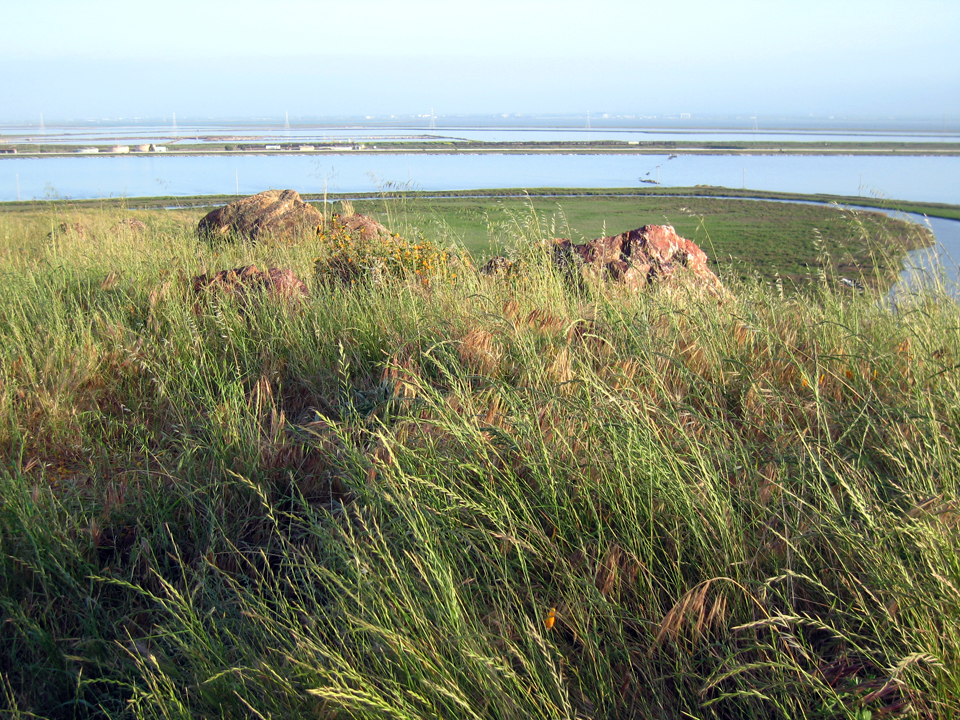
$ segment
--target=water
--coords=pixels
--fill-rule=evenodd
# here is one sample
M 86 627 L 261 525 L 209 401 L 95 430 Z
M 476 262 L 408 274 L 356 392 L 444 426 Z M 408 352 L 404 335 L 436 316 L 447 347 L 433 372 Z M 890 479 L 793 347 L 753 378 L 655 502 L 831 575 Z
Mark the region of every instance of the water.
M 936 241 L 934 246 L 909 252 L 904 261 L 904 269 L 897 284 L 891 289 L 888 298 L 893 304 L 902 304 L 907 298 L 928 288 L 942 288 L 950 296 L 956 299 L 960 299 L 960 227 L 960 221 L 940 218 L 930 218 L 913 214 L 906 214 L 909 219 L 928 226 L 935 235 Z
M 476 155 L 380 154 L 357 151 L 351 154 L 329 155 L 143 156 L 7 157 L 0 159 L 0 201 L 17 200 L 18 187 L 21 199 L 140 197 L 234 194 L 248 195 L 270 188 L 292 188 L 304 193 L 341 192 L 377 192 L 385 183 L 429 191 L 511 188 L 619 188 L 642 187 L 641 179 L 659 180 L 664 187 L 705 185 L 812 194 L 817 193 L 960 204 L 960 157 L 930 156 L 711 156 L 681 155 L 671 159 L 665 155 Z
M 943 288 L 949 296 L 960 300 L 960 220 L 933 217 L 883 208 L 858 207 L 850 208 L 854 211 L 870 211 L 883 213 L 890 217 L 907 220 L 925 227 L 933 233 L 935 242 L 933 246 L 909 251 L 904 259 L 902 271 L 898 280 L 888 293 L 888 298 L 894 306 L 910 296 L 921 292 L 926 288 Z M 827 206 L 835 205 L 818 201 L 749 199 L 756 202 L 772 202 Z M 723 199 L 744 199 L 731 196 Z
M 761 156 L 545 155 L 482 155 L 376 154 L 359 151 L 354 154 L 320 155 L 42 157 L 6 157 L 0 160 L 0 201 L 23 199 L 177 196 L 220 194 L 253 194 L 268 188 L 294 188 L 304 193 L 337 192 L 375 192 L 388 185 L 432 191 L 508 188 L 610 188 L 641 187 L 643 179 L 658 179 L 664 187 L 706 185 L 811 194 L 816 193 L 960 204 L 960 157 Z M 912 220 L 927 224 L 937 237 L 936 247 L 911 252 L 905 261 L 903 277 L 891 293 L 891 299 L 905 296 L 940 277 L 954 297 L 960 297 L 957 263 L 960 258 L 960 221 L 909 216 Z M 220 142 L 241 132 L 269 140 L 316 140 L 318 128 L 286 130 L 270 127 L 226 125 L 178 128 L 73 128 L 77 145 L 96 141 L 147 142 L 145 132 L 158 143 L 181 136 Z M 456 136 L 487 140 L 583 140 L 587 131 L 575 128 L 456 128 Z M 638 130 L 590 130 L 590 139 L 623 139 L 636 136 L 646 139 L 754 139 L 754 133 Z M 415 128 L 330 127 L 321 129 L 329 138 L 372 139 L 379 137 L 417 137 Z M 759 139 L 811 139 L 809 134 L 760 135 Z M 932 135 L 921 133 L 896 137 L 896 141 L 931 139 Z M 853 135 L 819 135 L 817 139 L 852 139 Z M 437 139 L 453 136 L 448 130 L 430 131 Z M 857 138 L 882 139 L 874 134 L 861 133 Z M 65 139 L 62 127 L 57 142 Z M 895 137 L 880 133 L 885 141 Z
M 517 128 L 511 129 L 458 128 L 454 129 L 406 128 L 354 128 L 348 127 L 279 129 L 274 127 L 239 129 L 235 127 L 206 128 L 190 127 L 154 127 L 150 128 L 80 129 L 56 133 L 39 133 L 37 128 L 16 128 L 17 133 L 8 133 L 10 143 L 42 143 L 76 145 L 99 144 L 165 144 L 174 146 L 179 143 L 219 145 L 245 143 L 296 142 L 318 144 L 334 142 L 365 142 L 413 140 L 430 142 L 467 141 L 492 142 L 566 142 L 608 141 L 631 142 L 732 142 L 755 141 L 778 142 L 876 142 L 909 143 L 931 142 L 960 143 L 960 135 L 939 133 L 900 134 L 863 132 L 846 134 L 806 131 L 789 132 L 761 130 L 755 131 L 667 131 L 624 129 Z
M 369 142 L 412 139 L 431 141 L 467 140 L 486 142 L 602 141 L 607 140 L 628 142 L 671 141 L 876 142 L 960 142 L 960 136 L 955 123 L 868 121 L 850 121 L 826 119 L 706 118 L 696 123 L 667 118 L 592 117 L 589 128 L 585 117 L 537 118 L 533 117 L 459 118 L 437 118 L 437 127 L 430 127 L 429 118 L 411 118 L 376 121 L 295 123 L 289 129 L 281 122 L 266 120 L 189 122 L 185 123 L 116 122 L 82 123 L 41 127 L 33 125 L 0 125 L 0 139 L 11 143 L 38 142 L 63 144 L 154 143 L 174 145 L 178 142 L 220 144 L 283 142 L 319 143 L 337 141 Z

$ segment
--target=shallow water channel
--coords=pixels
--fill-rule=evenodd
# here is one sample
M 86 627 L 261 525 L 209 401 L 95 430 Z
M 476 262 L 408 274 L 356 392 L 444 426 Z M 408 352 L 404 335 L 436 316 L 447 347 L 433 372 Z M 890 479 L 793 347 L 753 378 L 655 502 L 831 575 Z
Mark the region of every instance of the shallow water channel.
M 912 214 L 899 214 L 888 211 L 882 211 L 898 217 L 905 216 L 911 220 L 929 227 L 936 238 L 936 243 L 931 247 L 910 251 L 904 261 L 904 267 L 899 281 L 891 290 L 888 297 L 895 304 L 902 304 L 907 298 L 928 289 L 942 288 L 948 295 L 956 299 L 960 299 L 960 226 L 960 221 Z
M 900 278 L 888 293 L 888 299 L 895 304 L 909 297 L 930 289 L 941 288 L 952 297 L 960 300 L 960 220 L 933 217 L 883 208 L 856 206 L 850 210 L 879 212 L 893 218 L 905 219 L 928 228 L 934 236 L 935 242 L 932 246 L 909 251 L 905 257 Z M 730 197 L 721 199 L 790 203 L 835 207 L 835 204 L 813 201 L 761 199 Z

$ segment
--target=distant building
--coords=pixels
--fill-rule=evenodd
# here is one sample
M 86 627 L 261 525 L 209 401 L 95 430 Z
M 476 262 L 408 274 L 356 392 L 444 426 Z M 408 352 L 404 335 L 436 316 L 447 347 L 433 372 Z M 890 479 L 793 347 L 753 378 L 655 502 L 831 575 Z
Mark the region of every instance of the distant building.
M 282 146 L 278 145 L 265 145 L 265 150 L 280 150 Z
M 312 145 L 300 145 L 299 148 L 300 151 L 314 151 L 315 147 Z
M 149 152 L 150 150 L 150 145 L 148 144 L 143 144 L 135 147 L 134 150 L 136 152 Z
M 99 149 L 95 147 L 87 147 L 83 148 L 79 148 L 76 152 L 80 154 L 94 154 L 99 153 Z
M 158 153 L 163 153 L 167 152 L 166 146 L 150 145 L 150 151 Z
M 131 147 L 127 146 L 118 145 L 111 148 L 110 152 L 120 154 L 125 154 L 130 152 L 130 148 Z

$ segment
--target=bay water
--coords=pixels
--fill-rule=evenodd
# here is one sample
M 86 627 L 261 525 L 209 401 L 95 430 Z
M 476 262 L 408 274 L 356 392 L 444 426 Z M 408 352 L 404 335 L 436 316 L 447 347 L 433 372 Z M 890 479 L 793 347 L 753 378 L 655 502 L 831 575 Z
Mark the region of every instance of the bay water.
M 690 187 L 700 185 L 802 193 L 817 193 L 960 204 L 960 156 L 802 156 L 776 155 L 751 156 L 723 155 L 517 155 L 513 154 L 451 155 L 397 153 L 381 154 L 360 150 L 350 154 L 218 155 L 146 155 L 27 157 L 8 156 L 0 159 L 0 201 L 67 198 L 76 199 L 230 194 L 249 195 L 271 188 L 291 188 L 303 193 L 340 192 L 375 192 L 386 187 L 433 191 L 516 188 L 626 188 L 653 185 Z

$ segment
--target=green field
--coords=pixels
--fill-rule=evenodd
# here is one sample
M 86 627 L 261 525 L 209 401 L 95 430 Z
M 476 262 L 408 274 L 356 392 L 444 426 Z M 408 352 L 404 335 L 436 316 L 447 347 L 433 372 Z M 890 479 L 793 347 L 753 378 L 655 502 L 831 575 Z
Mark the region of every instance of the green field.
M 831 206 L 708 197 L 689 197 L 658 193 L 590 194 L 583 190 L 551 195 L 518 192 L 508 196 L 453 194 L 448 197 L 402 192 L 386 193 L 380 196 L 351 196 L 356 211 L 371 215 L 407 237 L 423 237 L 438 244 L 466 250 L 479 265 L 491 255 L 514 252 L 517 239 L 532 231 L 551 237 L 568 237 L 578 242 L 651 224 L 670 224 L 705 250 L 715 271 L 770 281 L 779 277 L 791 287 L 802 285 L 824 271 L 873 284 L 888 285 L 897 275 L 905 250 L 929 245 L 933 238 L 916 224 L 867 211 Z M 66 218 L 81 218 L 125 208 L 135 216 L 177 227 L 187 234 L 213 202 L 230 202 L 230 197 L 157 199 L 53 203 L 9 203 L 4 207 L 40 235 Z M 947 215 L 956 210 L 948 206 L 929 208 L 906 205 L 904 209 L 921 213 L 924 209 Z M 330 198 L 330 212 L 343 210 L 336 198 Z M 155 211 L 151 208 L 182 204 L 183 209 Z
M 928 245 L 933 239 L 916 225 L 869 212 L 854 212 L 834 207 L 707 198 L 667 197 L 530 197 L 405 199 L 388 212 L 379 201 L 356 201 L 357 209 L 388 221 L 390 214 L 400 214 L 399 220 L 430 238 L 462 245 L 479 258 L 508 251 L 531 224 L 548 237 L 567 237 L 579 242 L 650 224 L 672 224 L 679 234 L 696 242 L 708 253 L 713 269 L 772 279 L 778 275 L 791 283 L 803 282 L 827 266 L 835 273 L 881 281 L 906 250 Z
M 846 252 L 903 252 L 899 226 L 846 211 L 738 201 L 611 198 L 424 201 L 403 196 L 365 207 L 412 240 L 423 257 L 463 241 L 478 257 L 502 247 L 518 259 L 521 272 L 488 278 L 461 257 L 429 271 L 363 275 L 346 285 L 315 274 L 346 242 L 205 243 L 193 233 L 203 209 L 139 210 L 125 203 L 8 206 L 0 222 L 0 715 L 13 718 L 530 718 L 793 719 L 952 718 L 960 712 L 960 309 L 937 288 L 890 308 L 879 288 L 845 292 L 836 267 Z M 720 258 L 724 293 L 682 282 L 634 294 L 616 286 L 569 282 L 540 249 L 557 234 L 583 238 L 667 220 Z M 293 304 L 259 295 L 194 294 L 193 276 L 250 264 L 291 269 L 306 280 L 311 295 Z M 754 278 L 785 272 L 804 257 L 793 293 Z M 132 216 L 147 224 L 142 234 L 118 222 Z M 358 253 L 392 250 L 354 243 Z M 57 228 L 80 221 L 85 233 Z

